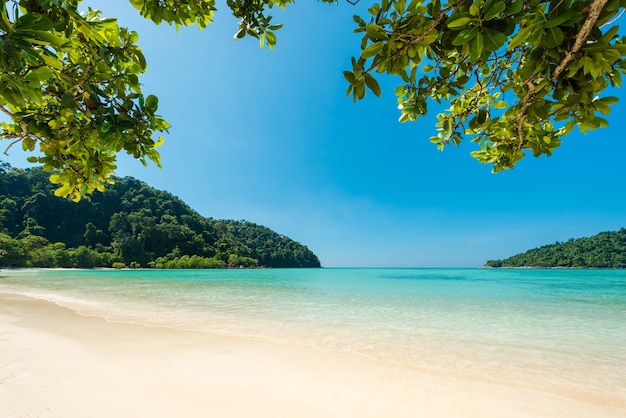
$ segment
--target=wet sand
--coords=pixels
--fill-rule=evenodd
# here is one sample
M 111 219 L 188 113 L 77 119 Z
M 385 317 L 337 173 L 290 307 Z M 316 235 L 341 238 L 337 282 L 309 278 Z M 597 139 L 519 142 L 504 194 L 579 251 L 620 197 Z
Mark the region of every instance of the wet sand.
M 0 403 L 3 417 L 389 417 L 626 417 L 626 410 L 611 405 L 593 404 L 527 389 L 474 381 L 457 377 L 425 374 L 399 365 L 377 360 L 318 351 L 306 348 L 155 327 L 107 322 L 102 318 L 82 316 L 69 309 L 47 302 L 14 295 L 0 294 Z

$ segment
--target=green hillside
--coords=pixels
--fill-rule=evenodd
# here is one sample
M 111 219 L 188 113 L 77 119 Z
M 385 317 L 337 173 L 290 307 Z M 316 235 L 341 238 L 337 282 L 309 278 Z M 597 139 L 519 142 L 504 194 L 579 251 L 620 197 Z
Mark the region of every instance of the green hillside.
M 265 227 L 247 221 L 219 220 L 202 217 L 179 199 L 169 193 L 157 190 L 134 178 L 119 178 L 102 193 L 98 192 L 76 203 L 55 196 L 47 174 L 40 168 L 21 170 L 4 163 L 0 165 L 0 267 L 120 267 L 124 266 L 166 268 L 320 267 L 319 259 L 306 247 Z
M 622 227 L 619 231 L 603 232 L 590 237 L 575 239 L 570 239 L 566 242 L 551 244 L 530 250 L 503 260 L 489 260 L 486 265 L 490 267 L 535 267 L 552 268 L 556 267 L 567 268 L 626 268 L 626 229 Z

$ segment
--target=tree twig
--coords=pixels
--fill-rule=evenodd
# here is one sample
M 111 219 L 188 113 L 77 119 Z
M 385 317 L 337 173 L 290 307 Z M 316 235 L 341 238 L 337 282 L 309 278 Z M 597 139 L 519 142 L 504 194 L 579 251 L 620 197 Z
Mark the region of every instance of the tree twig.
M 8 152 L 11 147 L 15 144 L 22 141 L 28 134 L 28 126 L 23 122 L 21 123 L 23 132 L 21 135 L 12 135 L 7 138 L 18 138 L 10 143 L 4 151 L 3 154 L 9 156 Z M 0 111 L 8 116 L 12 119 L 15 118 L 14 114 L 7 109 L 3 106 L 0 106 Z
M 7 156 L 9 156 L 8 152 L 11 147 L 17 143 L 22 141 L 26 135 L 26 134 L 22 135 L 17 137 L 19 138 L 10 143 L 4 151 L 3 154 Z
M 89 74 L 88 74 L 92 67 L 89 63 L 83 72 L 83 73 L 80 79 L 72 86 L 67 89 L 64 93 L 65 94 L 66 94 L 77 88 L 85 82 L 88 77 Z
M 534 77 L 525 80 L 528 90 L 524 98 L 521 103 L 520 113 L 517 116 L 518 123 L 517 128 L 517 133 L 519 141 L 518 150 L 521 150 L 524 142 L 523 128 L 523 124 L 525 120 L 526 116 L 526 110 L 530 102 L 533 93 L 536 87 L 534 83 L 533 84 Z
M 423 40 L 428 34 L 430 32 L 437 26 L 450 10 L 457 10 L 461 5 L 464 1 L 460 1 L 455 7 L 450 7 L 446 9 L 440 11 L 440 12 L 429 27 L 426 29 L 419 35 L 412 39 L 392 54 L 390 61 L 396 58 L 407 49 L 407 48 L 416 43 Z
M 0 106 L 0 111 L 1 111 L 11 118 L 13 119 L 14 117 L 13 113 L 12 113 L 7 109 L 3 106 Z

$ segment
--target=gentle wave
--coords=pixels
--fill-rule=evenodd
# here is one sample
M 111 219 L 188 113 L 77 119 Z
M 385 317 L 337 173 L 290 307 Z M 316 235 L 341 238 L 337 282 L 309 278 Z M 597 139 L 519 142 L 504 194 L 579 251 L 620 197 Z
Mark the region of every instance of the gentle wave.
M 16 293 L 66 306 L 84 315 L 99 316 L 113 322 L 129 322 L 262 340 L 375 358 L 428 372 L 444 373 L 551 390 L 563 394 L 585 392 L 604 400 L 626 405 L 626 271 L 580 271 L 444 269 L 317 269 L 311 270 L 181 271 L 1 271 L 0 292 Z

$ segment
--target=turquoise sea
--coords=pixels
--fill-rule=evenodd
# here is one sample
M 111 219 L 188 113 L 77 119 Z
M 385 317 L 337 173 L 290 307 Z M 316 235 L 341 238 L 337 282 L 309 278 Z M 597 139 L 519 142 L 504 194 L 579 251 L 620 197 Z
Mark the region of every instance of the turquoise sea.
M 533 388 L 578 398 L 588 398 L 611 405 L 626 407 L 626 270 L 444 269 L 326 269 L 164 271 L 156 270 L 0 270 L 0 292 L 30 296 L 71 308 L 83 315 L 98 316 L 114 322 L 128 322 L 190 330 L 305 347 L 312 349 L 369 357 L 402 365 L 426 373 L 451 375 L 459 378 Z

